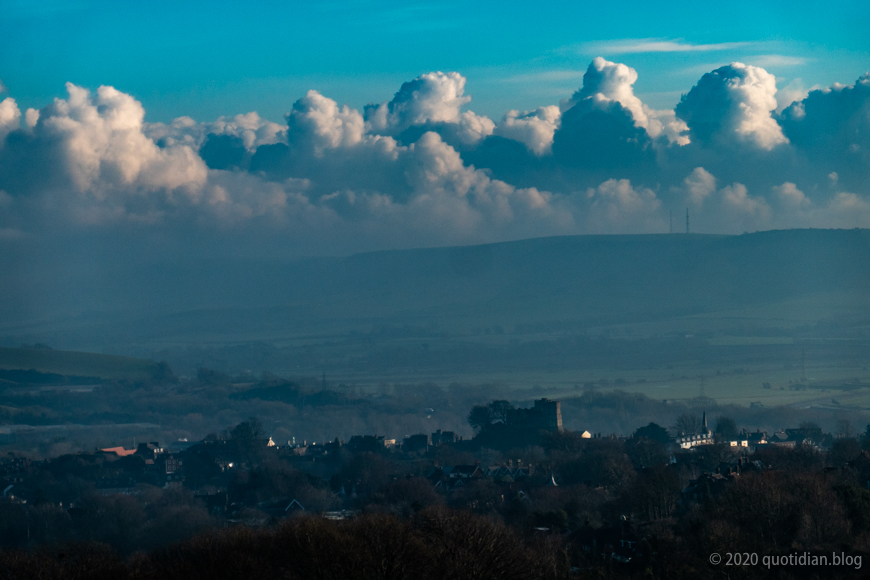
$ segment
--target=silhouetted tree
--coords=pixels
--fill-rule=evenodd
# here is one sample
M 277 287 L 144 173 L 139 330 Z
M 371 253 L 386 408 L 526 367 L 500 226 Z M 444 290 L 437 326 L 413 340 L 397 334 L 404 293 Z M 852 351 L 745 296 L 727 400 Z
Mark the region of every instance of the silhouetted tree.
M 418 515 L 418 529 L 423 540 L 433 551 L 431 575 L 436 578 L 451 578 L 457 580 L 495 578 L 506 580 L 529 580 L 538 577 L 537 571 L 531 566 L 523 546 L 514 531 L 488 518 L 475 515 L 465 511 L 458 511 L 442 508 L 431 508 Z
M 265 430 L 260 420 L 256 417 L 252 417 L 245 421 L 244 421 L 233 428 L 230 432 L 232 439 L 242 442 L 249 442 L 266 437 L 265 436 Z
M 854 429 L 851 422 L 847 419 L 838 419 L 836 429 L 837 434 L 841 437 L 845 437 L 850 438 L 854 436 Z
M 722 438 L 728 440 L 734 440 L 738 435 L 738 431 L 736 423 L 732 418 L 725 416 L 719 416 L 716 421 L 714 432 Z
M 680 480 L 677 471 L 667 466 L 663 465 L 642 470 L 634 482 L 627 490 L 624 503 L 630 506 L 634 514 L 645 520 L 656 520 L 669 517 L 676 508 L 681 489 Z
M 626 442 L 626 453 L 636 468 L 641 468 L 666 465 L 668 458 L 668 454 L 667 449 L 664 444 L 657 440 L 642 437 L 638 438 L 634 438 Z
M 695 435 L 699 434 L 703 426 L 700 418 L 696 415 L 685 413 L 678 416 L 672 429 L 676 434 Z
M 832 466 L 841 467 L 858 456 L 861 452 L 861 447 L 857 440 L 853 438 L 844 437 L 835 440 L 829 452 L 828 461 Z
M 556 451 L 573 454 L 580 453 L 591 439 L 584 439 L 580 433 L 565 430 L 561 431 L 550 431 L 543 434 L 541 438 L 541 446 L 549 453 Z
M 492 420 L 497 420 L 506 423 L 510 412 L 514 410 L 514 406 L 507 400 L 493 400 L 488 406 L 492 412 Z
M 853 482 L 841 482 L 834 486 L 834 490 L 838 495 L 846 509 L 847 514 L 852 527 L 852 532 L 857 535 L 870 531 L 870 490 L 860 486 Z
M 648 425 L 639 428 L 633 433 L 634 438 L 645 438 L 665 444 L 669 442 L 670 438 L 667 430 L 654 422 L 650 422 Z
M 470 426 L 476 430 L 481 430 L 493 423 L 494 416 L 493 411 L 489 406 L 475 405 L 469 413 L 467 420 Z

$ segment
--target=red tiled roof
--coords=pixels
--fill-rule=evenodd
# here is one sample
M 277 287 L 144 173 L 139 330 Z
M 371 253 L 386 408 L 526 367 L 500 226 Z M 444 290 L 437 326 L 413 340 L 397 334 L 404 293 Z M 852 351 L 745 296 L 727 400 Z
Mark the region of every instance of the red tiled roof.
M 116 447 L 101 449 L 101 451 L 109 453 L 115 453 L 117 456 L 122 457 L 132 455 L 137 451 L 134 449 L 126 449 L 122 447 Z

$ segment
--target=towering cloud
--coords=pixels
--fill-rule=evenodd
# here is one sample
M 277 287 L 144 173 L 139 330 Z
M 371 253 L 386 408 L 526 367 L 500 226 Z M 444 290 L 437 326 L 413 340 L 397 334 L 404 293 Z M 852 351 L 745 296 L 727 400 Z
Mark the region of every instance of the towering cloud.
M 370 104 L 365 109 L 366 122 L 370 131 L 377 134 L 397 136 L 410 129 L 417 127 L 444 131 L 464 145 L 470 145 L 493 133 L 494 123 L 484 116 L 479 116 L 470 111 L 460 112 L 461 108 L 471 101 L 471 97 L 464 95 L 466 78 L 458 73 L 434 72 L 422 75 L 412 81 L 404 83 L 391 101 L 378 105 Z
M 207 178 L 206 166 L 194 150 L 185 145 L 161 148 L 143 133 L 144 108 L 135 99 L 110 87 L 100 86 L 94 96 L 86 89 L 67 83 L 67 100 L 60 99 L 41 110 L 33 123 L 8 135 L 0 159 L 1 187 L 14 195 L 53 195 L 51 204 L 69 207 L 71 214 L 87 221 L 131 212 L 143 219 L 151 219 L 157 210 L 150 200 L 155 196 L 177 203 L 184 199 L 196 203 Z
M 866 73 L 852 85 L 847 86 L 836 84 L 829 88 L 811 91 L 804 100 L 795 102 L 783 111 L 780 122 L 785 134 L 805 161 L 818 166 L 819 171 L 827 173 L 836 168 L 837 181 L 853 187 L 866 187 L 866 178 L 870 164 L 870 73 Z
M 688 94 L 684 95 L 676 108 L 676 115 L 688 125 L 692 139 L 696 139 L 705 144 L 719 143 L 729 145 L 752 145 L 765 150 L 789 142 L 771 113 L 777 107 L 775 77 L 761 68 L 738 63 L 732 63 L 704 75 Z
M 511 110 L 497 123 L 467 110 L 466 79 L 456 72 L 433 72 L 404 83 L 390 100 L 359 111 L 312 90 L 291 104 L 284 123 L 275 123 L 251 112 L 201 122 L 185 116 L 168 123 L 144 123 L 145 108 L 132 97 L 106 85 L 92 92 L 69 83 L 68 96 L 40 109 L 21 112 L 11 96 L 0 103 L 0 243 L 55 236 L 106 235 L 118 224 L 135 224 L 144 237 L 156 231 L 168 246 L 183 239 L 212 240 L 205 248 L 233 244 L 233 251 L 258 253 L 267 246 L 289 254 L 320 252 L 341 253 L 378 248 L 481 242 L 550 234 L 667 231 L 667 213 L 691 205 L 696 231 L 735 232 L 773 227 L 870 227 L 870 74 L 853 84 L 812 91 L 777 114 L 775 78 L 761 68 L 734 63 L 705 74 L 671 111 L 652 111 L 633 91 L 639 73 L 629 66 L 597 58 L 586 69 L 582 86 L 560 103 L 544 103 L 530 111 Z
M 617 102 L 630 113 L 636 127 L 643 128 L 653 139 L 663 134 L 672 142 L 683 144 L 689 142 L 683 134 L 687 129 L 686 124 L 677 119 L 672 111 L 655 111 L 643 103 L 633 92 L 633 86 L 638 77 L 636 70 L 623 64 L 615 63 L 597 56 L 589 66 L 583 78 L 583 86 L 568 99 L 561 103 L 562 110 L 567 110 L 584 101 L 604 111 L 612 102 Z
M 294 146 L 309 150 L 321 157 L 326 150 L 354 145 L 362 141 L 364 130 L 364 122 L 360 113 L 345 106 L 339 108 L 336 102 L 323 96 L 316 91 L 310 90 L 305 97 L 295 102 L 292 111 L 287 115 L 288 127 L 288 141 Z

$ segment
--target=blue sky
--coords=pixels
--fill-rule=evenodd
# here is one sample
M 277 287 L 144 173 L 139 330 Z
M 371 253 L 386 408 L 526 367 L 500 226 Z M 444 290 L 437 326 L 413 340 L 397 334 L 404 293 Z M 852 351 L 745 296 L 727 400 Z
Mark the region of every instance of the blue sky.
M 870 2 L 732 2 L 700 7 L 698 2 L 647 3 L 273 2 L 64 1 L 0 0 L 0 223 L 0 256 L 99 265 L 92 248 L 114 251 L 122 263 L 183 257 L 340 255 L 369 250 L 483 243 L 549 235 L 667 233 L 671 217 L 691 209 L 693 232 L 727 234 L 774 229 L 870 227 Z
M 474 98 L 469 108 L 497 120 L 509 109 L 529 109 L 558 102 L 582 85 L 582 75 L 592 58 L 599 55 L 628 65 L 639 71 L 634 93 L 653 108 L 672 108 L 703 73 L 735 60 L 758 65 L 776 75 L 779 88 L 796 81 L 806 87 L 852 82 L 870 67 L 870 3 L 863 1 L 831 2 L 732 2 L 714 6 L 695 2 L 549 3 L 509 2 L 262 2 L 66 1 L 0 0 L 0 79 L 22 108 L 39 107 L 62 94 L 65 81 L 92 88 L 106 83 L 136 97 L 145 107 L 148 121 L 166 121 L 184 114 L 201 121 L 251 111 L 278 122 L 294 101 L 311 88 L 355 108 L 389 99 L 402 83 L 428 71 L 458 71 L 468 78 L 466 93 Z
M 389 249 L 477 244 L 556 235 L 666 234 L 689 209 L 693 233 L 726 234 L 793 228 L 870 228 L 870 1 L 839 2 L 617 3 L 451 2 L 187 2 L 155 0 L 76 1 L 0 0 L 0 309 L 0 316 L 15 315 L 29 304 L 36 316 L 76 286 L 54 275 L 61 268 L 126 295 L 118 269 L 168 265 L 166 271 L 197 270 L 204 263 L 353 253 Z M 156 279 L 140 295 L 174 293 L 173 281 Z

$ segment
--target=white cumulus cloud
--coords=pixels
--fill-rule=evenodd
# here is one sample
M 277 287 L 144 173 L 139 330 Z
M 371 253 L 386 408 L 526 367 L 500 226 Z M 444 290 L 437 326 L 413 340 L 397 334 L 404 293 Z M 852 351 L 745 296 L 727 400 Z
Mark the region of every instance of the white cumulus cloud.
M 689 201 L 696 205 L 701 205 L 708 196 L 715 191 L 716 185 L 716 178 L 702 167 L 698 167 L 693 170 L 691 174 L 684 179 L 683 183 L 688 194 Z
M 501 122 L 495 127 L 494 134 L 503 137 L 521 142 L 536 155 L 540 156 L 551 153 L 553 138 L 555 132 L 559 126 L 561 113 L 558 106 L 552 105 L 538 108 L 534 110 L 521 113 L 516 110 L 509 111 Z
M 2 147 L 7 134 L 20 127 L 21 114 L 16 102 L 13 98 L 8 97 L 0 101 L 0 147 Z
M 601 57 L 596 57 L 589 66 L 583 78 L 583 86 L 568 99 L 560 103 L 562 111 L 566 111 L 581 101 L 588 101 L 603 109 L 610 103 L 616 101 L 629 111 L 634 120 L 635 126 L 644 128 L 653 139 L 664 133 L 672 143 L 686 144 L 689 140 L 682 134 L 688 129 L 682 120 L 677 119 L 673 111 L 657 111 L 648 107 L 634 94 L 633 85 L 638 77 L 637 71 L 627 65 L 608 61 Z
M 731 233 L 775 227 L 870 227 L 870 190 L 865 182 L 870 165 L 870 74 L 855 82 L 796 95 L 778 115 L 774 77 L 761 68 L 734 63 L 705 74 L 673 111 L 652 111 L 633 92 L 639 73 L 628 65 L 597 58 L 587 68 L 582 87 L 559 106 L 549 102 L 529 111 L 510 110 L 498 124 L 467 110 L 466 78 L 457 73 L 430 72 L 403 84 L 392 100 L 359 111 L 311 89 L 291 104 L 284 123 L 275 123 L 254 112 L 208 120 L 180 117 L 168 123 L 145 124 L 142 104 L 108 85 L 92 91 L 70 84 L 67 95 L 39 110 L 20 111 L 12 97 L 0 101 L 0 228 L 19 241 L 52 234 L 38 225 L 50 222 L 68 231 L 89 232 L 124 224 L 181 236 L 208 233 L 243 245 L 266 235 L 287 252 L 322 251 L 337 253 L 390 247 L 474 243 L 556 234 L 667 232 L 667 214 L 691 206 L 693 231 Z
M 790 208 L 805 208 L 810 206 L 811 202 L 804 193 L 793 183 L 789 182 L 785 182 L 778 186 L 774 186 L 772 189 L 777 198 L 781 203 Z
M 471 97 L 464 94 L 466 81 L 465 77 L 455 72 L 444 73 L 439 71 L 425 74 L 411 81 L 404 83 L 391 101 L 377 105 L 368 105 L 365 109 L 365 117 L 368 130 L 374 133 L 389 135 L 396 135 L 412 127 L 435 124 L 453 125 L 457 136 L 463 143 L 472 144 L 493 133 L 495 124 L 485 116 L 479 116 L 470 111 L 460 112 L 462 107 L 471 101 Z
M 362 115 L 357 111 L 346 106 L 339 107 L 337 103 L 313 90 L 309 90 L 305 97 L 296 101 L 287 117 L 288 125 L 288 139 L 292 144 L 311 148 L 318 156 L 328 149 L 343 147 L 357 144 L 362 140 L 365 125 Z
M 771 115 L 777 106 L 775 77 L 762 68 L 738 63 L 732 63 L 704 75 L 688 94 L 684 95 L 676 109 L 676 115 L 688 124 L 692 140 L 696 138 L 705 143 L 718 140 L 727 144 L 751 144 L 767 151 L 788 141 L 779 125 Z
M 601 183 L 598 187 L 589 189 L 586 195 L 589 201 L 587 218 L 590 231 L 598 233 L 610 232 L 619 233 L 630 231 L 638 232 L 655 231 L 663 231 L 663 218 L 658 213 L 662 203 L 651 189 L 634 187 L 628 179 L 611 179 Z
M 62 168 L 78 191 L 92 190 L 103 196 L 114 194 L 112 189 L 140 185 L 150 188 L 172 189 L 187 185 L 198 186 L 205 181 L 205 166 L 190 148 L 184 147 L 162 149 L 143 134 L 144 107 L 132 97 L 108 86 L 100 86 L 95 97 L 86 89 L 67 83 L 68 100 L 56 99 L 54 103 L 42 110 L 33 131 L 35 137 L 42 145 L 58 154 L 62 161 Z

